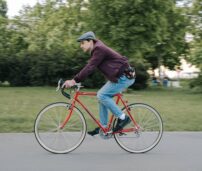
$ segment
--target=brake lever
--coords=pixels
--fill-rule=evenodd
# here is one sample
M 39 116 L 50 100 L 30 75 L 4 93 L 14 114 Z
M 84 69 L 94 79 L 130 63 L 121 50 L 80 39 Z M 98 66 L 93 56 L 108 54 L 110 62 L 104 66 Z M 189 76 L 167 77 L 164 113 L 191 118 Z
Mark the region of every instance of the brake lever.
M 58 82 L 58 87 L 57 85 L 56 91 L 60 90 L 61 87 L 64 82 L 61 78 Z

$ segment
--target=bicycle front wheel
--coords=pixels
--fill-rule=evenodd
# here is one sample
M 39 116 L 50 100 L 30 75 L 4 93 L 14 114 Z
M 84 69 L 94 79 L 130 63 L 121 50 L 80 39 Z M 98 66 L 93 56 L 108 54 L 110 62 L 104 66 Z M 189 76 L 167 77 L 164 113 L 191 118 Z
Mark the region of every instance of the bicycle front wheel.
M 86 133 L 86 123 L 85 119 L 83 115 L 78 108 L 74 107 L 73 109 L 73 113 L 64 127 L 65 128 L 61 128 L 62 123 L 63 123 L 70 113 L 70 105 L 72 105 L 68 103 L 59 102 L 48 105 L 43 109 L 42 109 L 38 115 L 35 121 L 34 130 L 35 136 L 39 144 L 46 150 L 53 153 L 57 153 L 59 154 L 66 153 L 70 152 L 74 150 L 81 144 L 85 137 Z
M 143 153 L 149 151 L 155 147 L 159 142 L 162 136 L 163 132 L 163 123 L 161 117 L 157 111 L 152 107 L 146 104 L 140 103 L 133 103 L 135 104 L 131 104 L 127 107 L 131 115 L 131 119 L 136 121 L 137 125 L 138 124 L 139 128 L 136 128 L 136 127 L 133 121 L 124 128 L 126 130 L 134 130 L 132 131 L 124 132 L 124 130 L 123 129 L 123 133 L 118 133 L 114 135 L 116 141 L 119 145 L 121 147 L 125 150 L 132 153 Z M 126 109 L 127 108 L 123 108 L 123 113 L 128 113 Z M 114 124 L 115 125 L 116 124 L 116 120 Z

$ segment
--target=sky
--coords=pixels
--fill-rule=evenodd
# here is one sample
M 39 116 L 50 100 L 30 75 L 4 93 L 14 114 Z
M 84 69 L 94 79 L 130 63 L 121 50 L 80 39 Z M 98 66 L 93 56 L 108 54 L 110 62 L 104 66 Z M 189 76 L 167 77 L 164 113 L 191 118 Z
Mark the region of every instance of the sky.
M 37 2 L 39 0 L 6 0 L 8 9 L 8 13 L 7 14 L 9 18 L 14 17 L 14 16 L 19 14 L 18 12 L 22 9 L 23 5 L 27 5 L 34 6 Z

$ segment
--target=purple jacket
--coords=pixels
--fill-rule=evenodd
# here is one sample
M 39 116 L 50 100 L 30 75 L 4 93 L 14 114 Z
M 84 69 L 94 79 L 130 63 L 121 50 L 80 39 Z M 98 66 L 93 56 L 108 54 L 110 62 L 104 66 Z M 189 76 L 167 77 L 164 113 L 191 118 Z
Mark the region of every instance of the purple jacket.
M 94 47 L 91 53 L 91 57 L 87 64 L 74 78 L 75 81 L 77 82 L 81 82 L 97 68 L 102 72 L 107 79 L 113 82 L 117 82 L 118 78 L 122 75 L 125 69 L 129 66 L 127 58 L 122 56 L 121 55 L 105 45 L 104 43 L 99 40 L 96 40 Z

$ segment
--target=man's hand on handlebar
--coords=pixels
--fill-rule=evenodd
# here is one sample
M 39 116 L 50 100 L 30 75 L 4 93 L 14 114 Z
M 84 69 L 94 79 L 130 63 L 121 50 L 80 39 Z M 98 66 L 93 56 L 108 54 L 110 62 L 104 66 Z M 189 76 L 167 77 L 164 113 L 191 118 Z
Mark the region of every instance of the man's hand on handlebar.
M 64 89 L 66 88 L 70 88 L 71 87 L 76 86 L 77 90 L 76 88 L 76 91 L 79 91 L 81 87 L 84 87 L 80 84 L 82 83 L 76 83 L 75 80 L 67 80 L 64 82 L 61 78 L 58 82 L 58 87 L 57 85 L 56 91 L 61 90 L 61 93 L 66 97 L 69 99 L 71 99 L 70 93 L 69 95 L 67 92 L 66 93 Z
M 69 88 L 75 85 L 76 85 L 76 83 L 74 79 L 70 80 L 66 80 L 62 86 L 62 88 Z

